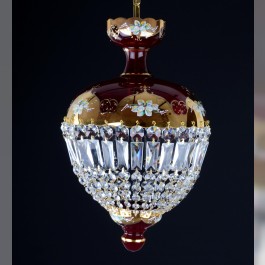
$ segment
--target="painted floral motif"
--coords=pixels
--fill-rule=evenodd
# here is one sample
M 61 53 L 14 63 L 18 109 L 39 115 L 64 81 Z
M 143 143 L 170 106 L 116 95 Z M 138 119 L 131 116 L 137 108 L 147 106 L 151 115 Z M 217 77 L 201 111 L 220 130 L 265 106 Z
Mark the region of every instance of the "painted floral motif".
M 174 112 L 179 115 L 183 114 L 187 114 L 187 109 L 186 105 L 184 101 L 173 100 L 171 103 L 171 105 L 173 109 Z
M 100 110 L 102 114 L 115 112 L 117 108 L 118 104 L 118 101 L 114 99 L 105 99 L 100 102 Z
M 87 100 L 82 100 L 78 101 L 78 103 L 74 105 L 73 110 L 74 114 L 77 115 L 81 115 L 84 109 L 88 111 L 91 111 L 95 108 L 89 108 L 89 102 L 88 104 Z
M 194 104 L 192 108 L 193 110 L 198 112 L 201 113 L 202 116 L 205 116 L 206 114 L 206 112 L 203 106 L 201 101 L 194 101 Z
M 141 117 L 145 115 L 151 117 L 153 112 L 156 113 L 164 114 L 168 111 L 166 110 L 160 110 L 158 104 L 153 104 L 152 100 L 146 100 L 148 101 L 141 100 L 137 100 L 138 105 L 134 104 L 131 105 L 127 104 L 122 110 L 122 111 L 128 108 L 131 108 L 131 111 L 137 113 L 137 117 Z
M 145 32 L 152 29 L 151 25 L 145 21 L 139 22 L 141 21 L 135 20 L 133 25 L 130 26 L 130 31 L 131 29 L 132 34 L 137 36 L 138 35 L 142 33 L 140 32 Z

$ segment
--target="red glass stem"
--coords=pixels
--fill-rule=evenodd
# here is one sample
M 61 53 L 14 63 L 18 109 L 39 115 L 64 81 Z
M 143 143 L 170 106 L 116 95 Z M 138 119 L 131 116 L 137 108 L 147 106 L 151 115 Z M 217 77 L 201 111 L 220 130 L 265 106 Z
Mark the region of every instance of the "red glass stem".
M 124 51 L 126 55 L 126 66 L 124 72 L 126 74 L 135 74 L 139 73 L 140 74 L 144 73 L 148 73 L 148 70 L 146 62 L 147 54 L 149 50 L 150 49 L 143 48 L 139 48 L 131 47 L 129 48 L 124 48 Z

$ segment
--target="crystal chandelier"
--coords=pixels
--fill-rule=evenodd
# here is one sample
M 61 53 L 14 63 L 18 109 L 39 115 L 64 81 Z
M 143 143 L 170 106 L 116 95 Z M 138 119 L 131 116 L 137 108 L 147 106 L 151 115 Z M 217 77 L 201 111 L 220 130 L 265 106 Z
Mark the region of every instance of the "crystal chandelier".
M 121 76 L 113 80 L 101 82 L 78 96 L 71 104 L 61 128 L 67 147 L 74 172 L 87 193 L 110 213 L 111 218 L 118 224 L 122 226 L 124 233 L 121 239 L 127 250 L 134 251 L 141 249 L 145 242 L 144 233 L 146 229 L 160 221 L 163 214 L 173 209 L 187 196 L 198 178 L 209 142 L 210 131 L 209 122 L 205 117 L 205 111 L 201 102 L 196 100 L 193 95 L 186 87 L 154 78 L 148 71 L 146 64 L 146 57 L 149 49 L 161 41 L 164 35 L 165 21 L 150 18 L 140 19 L 140 0 L 133 0 L 134 16 L 127 19 L 123 18 L 111 19 L 107 20 L 107 33 L 112 42 L 123 48 L 127 61 L 125 69 Z

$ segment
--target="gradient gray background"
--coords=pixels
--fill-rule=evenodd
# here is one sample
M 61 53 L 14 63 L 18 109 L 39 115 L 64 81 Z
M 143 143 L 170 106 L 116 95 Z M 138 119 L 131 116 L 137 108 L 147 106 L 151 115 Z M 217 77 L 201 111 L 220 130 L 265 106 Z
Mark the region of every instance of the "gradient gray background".
M 12 2 L 9 0 L 0 0 L 0 31 L 1 35 L 0 42 L 1 49 L 0 50 L 0 102 L 1 100 L 0 109 L 0 118 L 1 122 L 0 133 L 0 207 L 0 265 L 7 265 L 12 264 L 12 247 L 11 238 L 12 234 L 11 230 L 12 220 L 12 187 L 11 189 L 12 181 L 12 169 L 11 142 L 12 132 L 11 134 L 12 126 Z

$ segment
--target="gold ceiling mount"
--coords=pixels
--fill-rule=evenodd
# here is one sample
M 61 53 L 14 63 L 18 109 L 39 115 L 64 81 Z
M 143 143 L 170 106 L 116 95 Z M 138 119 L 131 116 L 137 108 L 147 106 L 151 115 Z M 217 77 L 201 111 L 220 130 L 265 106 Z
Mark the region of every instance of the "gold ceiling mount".
M 141 18 L 140 17 L 140 10 L 141 0 L 133 0 L 133 17 Z

